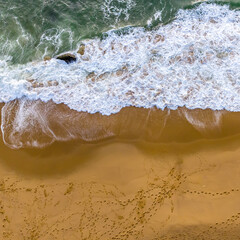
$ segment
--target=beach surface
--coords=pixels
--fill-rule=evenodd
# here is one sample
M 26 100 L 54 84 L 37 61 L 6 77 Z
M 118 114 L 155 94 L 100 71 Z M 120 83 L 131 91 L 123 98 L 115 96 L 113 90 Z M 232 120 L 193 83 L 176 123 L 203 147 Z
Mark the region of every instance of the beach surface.
M 240 166 L 239 129 L 237 125 L 239 118 L 239 113 L 222 112 L 218 124 L 210 127 L 207 121 L 212 120 L 216 112 L 209 110 L 190 110 L 192 118 L 196 121 L 191 123 L 181 114 L 187 109 L 180 109 L 169 113 L 161 134 L 159 132 L 159 125 L 147 124 L 154 121 L 154 115 L 167 115 L 163 111 L 151 109 L 154 113 L 151 119 L 148 115 L 150 110 L 131 108 L 110 116 L 103 116 L 104 122 L 118 129 L 118 135 L 109 137 L 87 142 L 80 139 L 62 142 L 58 141 L 44 148 L 30 148 L 12 149 L 8 147 L 1 141 L 0 150 L 0 217 L 1 221 L 0 230 L 2 239 L 47 239 L 152 239 L 210 239 L 238 239 L 240 232 L 240 209 L 239 205 L 240 191 L 240 180 L 239 171 Z M 82 113 L 77 113 L 64 106 L 51 103 L 52 108 L 61 108 L 74 115 L 76 120 Z M 141 130 L 143 134 L 137 135 L 139 128 L 136 124 L 140 122 L 142 115 L 142 125 L 145 117 L 145 127 Z M 96 124 L 102 118 L 97 114 Z M 128 113 L 128 122 L 123 119 Z M 207 131 L 203 127 L 203 123 L 208 127 Z M 84 117 L 95 117 L 90 114 Z M 68 133 L 73 126 L 69 126 Z

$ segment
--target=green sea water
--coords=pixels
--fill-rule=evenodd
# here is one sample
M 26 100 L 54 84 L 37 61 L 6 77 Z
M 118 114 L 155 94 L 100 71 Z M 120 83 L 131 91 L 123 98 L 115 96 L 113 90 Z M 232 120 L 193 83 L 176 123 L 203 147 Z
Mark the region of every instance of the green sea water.
M 163 23 L 167 23 L 172 20 L 179 9 L 193 6 L 196 2 L 189 0 L 92 0 L 10 0 L 6 1 L 0 0 L 0 58 L 5 60 L 7 59 L 12 63 L 25 63 L 36 60 L 40 60 L 47 55 L 52 57 L 62 52 L 76 49 L 82 40 L 90 38 L 99 37 L 105 32 L 112 29 L 120 29 L 130 26 L 143 26 L 147 28 L 151 28 Z M 239 1 L 232 1 L 231 4 L 233 8 L 239 7 Z

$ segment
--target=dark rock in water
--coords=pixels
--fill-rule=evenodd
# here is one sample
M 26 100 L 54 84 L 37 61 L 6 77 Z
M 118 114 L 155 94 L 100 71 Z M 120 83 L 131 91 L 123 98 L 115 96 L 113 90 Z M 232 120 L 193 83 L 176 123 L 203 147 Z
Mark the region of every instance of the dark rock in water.
M 86 45 L 82 44 L 81 45 L 79 48 L 78 52 L 77 53 L 81 54 L 79 55 L 84 55 L 85 50 L 85 46 Z
M 57 58 L 57 59 L 65 61 L 67 64 L 71 63 L 76 61 L 76 56 L 70 53 L 65 53 L 67 54 L 63 54 L 55 58 Z

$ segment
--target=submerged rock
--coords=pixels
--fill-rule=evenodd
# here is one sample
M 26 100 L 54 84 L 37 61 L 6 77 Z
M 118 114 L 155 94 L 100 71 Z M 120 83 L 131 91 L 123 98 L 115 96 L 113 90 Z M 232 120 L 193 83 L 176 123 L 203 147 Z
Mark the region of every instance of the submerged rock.
M 84 55 L 85 50 L 85 46 L 86 45 L 82 44 L 81 45 L 79 48 L 78 52 L 77 53 L 81 54 L 79 55 Z
M 76 61 L 76 56 L 75 55 L 70 53 L 65 53 L 67 54 L 63 54 L 56 57 L 56 59 L 62 60 L 66 62 L 68 64 Z
M 45 56 L 44 59 L 44 61 L 48 61 L 52 59 L 51 58 L 50 56 Z

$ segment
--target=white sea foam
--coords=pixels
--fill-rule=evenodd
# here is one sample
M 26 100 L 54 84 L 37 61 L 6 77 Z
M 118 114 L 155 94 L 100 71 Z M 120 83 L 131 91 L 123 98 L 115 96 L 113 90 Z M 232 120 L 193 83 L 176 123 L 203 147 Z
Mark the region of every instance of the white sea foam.
M 47 55 L 52 51 L 48 49 L 52 49 L 54 55 L 58 53 L 60 48 L 64 46 L 62 45 L 68 45 L 71 49 L 74 41 L 73 38 L 74 33 L 69 29 L 56 28 L 52 28 L 45 31 L 44 31 L 40 39 L 39 43 L 36 47 L 37 51 L 36 52 L 36 56 L 42 56 L 43 51 L 45 56 Z M 44 52 L 43 50 L 44 48 Z M 54 48 L 54 52 L 53 50 Z
M 161 21 L 162 19 L 162 10 L 160 11 L 156 11 L 154 15 L 149 19 L 148 18 L 147 25 L 150 26 L 151 26 L 154 21 L 159 20 Z
M 101 9 L 104 13 L 104 17 L 108 19 L 114 16 L 115 18 L 115 24 L 118 22 L 120 17 L 124 15 L 124 19 L 127 20 L 129 19 L 129 10 L 133 8 L 136 4 L 137 3 L 133 0 L 117 0 L 118 5 L 119 4 L 121 4 L 124 6 L 120 7 L 115 5 L 113 0 L 104 0 Z
M 68 64 L 62 61 L 54 59 L 47 62 L 41 62 L 29 63 L 25 65 L 11 66 L 0 60 L 0 102 L 6 102 L 18 98 L 25 97 L 29 99 L 40 99 L 44 101 L 52 100 L 57 103 L 66 103 L 70 108 L 80 111 L 85 111 L 91 113 L 99 112 L 106 115 L 118 112 L 123 107 L 132 106 L 149 108 L 155 106 L 161 109 L 168 108 L 175 109 L 181 105 L 191 109 L 196 108 L 226 109 L 230 111 L 240 111 L 240 12 L 231 10 L 226 6 L 204 3 L 194 9 L 179 11 L 174 21 L 153 31 L 147 31 L 142 28 L 133 28 L 128 34 L 119 35 L 112 31 L 108 32 L 108 36 L 105 40 L 96 39 L 85 41 L 85 52 L 83 56 L 75 52 L 77 59 L 76 63 Z

